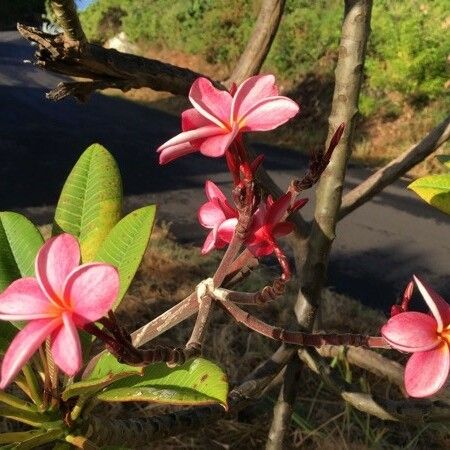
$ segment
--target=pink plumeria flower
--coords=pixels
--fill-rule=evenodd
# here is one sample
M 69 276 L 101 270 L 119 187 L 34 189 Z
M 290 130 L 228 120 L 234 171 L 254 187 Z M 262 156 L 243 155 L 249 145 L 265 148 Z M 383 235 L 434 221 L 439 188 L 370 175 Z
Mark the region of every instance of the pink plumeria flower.
M 404 377 L 406 391 L 410 396 L 420 398 L 433 395 L 444 386 L 448 378 L 450 366 L 450 305 L 426 283 L 414 275 L 414 280 L 427 304 L 432 315 L 414 311 L 402 312 L 395 315 L 383 326 L 381 332 L 383 336 L 392 347 L 401 351 L 413 353 L 406 364 Z
M 279 96 L 273 75 L 259 75 L 248 78 L 237 89 L 233 96 L 229 92 L 217 89 L 207 78 L 198 78 L 193 84 L 190 90 L 189 98 L 194 108 L 188 109 L 182 113 L 182 132 L 162 145 L 157 150 L 160 154 L 159 163 L 165 164 L 179 157 L 198 151 L 206 156 L 215 157 L 223 156 L 226 150 L 240 133 L 247 132 L 272 130 L 285 123 L 299 112 L 299 106 L 292 100 L 283 96 Z
M 51 352 L 57 366 L 69 376 L 75 375 L 82 366 L 82 352 L 77 328 L 81 328 L 86 324 L 100 319 L 111 309 L 119 290 L 119 279 L 117 271 L 113 266 L 101 263 L 91 263 L 80 265 L 80 249 L 77 241 L 71 234 L 62 234 L 47 241 L 39 251 L 35 263 L 36 278 L 30 277 L 15 280 L 0 296 L 0 319 L 11 321 L 30 321 L 14 338 L 2 361 L 0 389 L 4 389 L 13 379 L 45 340 L 50 337 Z
M 205 190 L 208 201 L 200 207 L 198 214 L 198 218 L 201 225 L 206 228 L 211 230 L 207 236 L 201 251 L 204 255 L 215 248 L 220 249 L 230 242 L 222 239 L 218 236 L 218 229 L 232 227 L 232 235 L 237 222 L 231 219 L 236 219 L 238 215 L 236 210 L 232 208 L 223 192 L 213 182 L 208 180 L 205 185 Z
M 302 199 L 298 201 L 291 207 L 291 194 L 287 193 L 274 202 L 270 196 L 265 203 L 261 203 L 253 217 L 249 235 L 245 243 L 250 252 L 256 257 L 261 257 L 269 255 L 274 252 L 277 245 L 276 238 L 289 234 L 293 229 L 292 223 L 285 221 L 289 211 L 295 211 L 306 204 L 307 199 Z M 237 222 L 237 218 L 228 220 L 226 226 L 219 227 L 218 232 L 219 238 L 226 242 L 230 242 L 234 232 Z

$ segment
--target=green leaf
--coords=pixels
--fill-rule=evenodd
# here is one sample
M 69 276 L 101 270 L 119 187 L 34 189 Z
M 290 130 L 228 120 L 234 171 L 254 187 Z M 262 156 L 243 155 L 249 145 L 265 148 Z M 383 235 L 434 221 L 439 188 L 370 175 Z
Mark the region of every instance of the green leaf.
M 114 310 L 119 304 L 126 292 L 138 268 L 148 244 L 154 224 L 156 211 L 156 205 L 150 205 L 136 210 L 124 217 L 111 231 L 102 244 L 95 258 L 96 261 L 105 262 L 111 264 L 118 268 L 120 279 L 120 291 L 117 299 L 113 307 Z
M 122 184 L 119 170 L 113 157 L 104 147 L 98 144 L 93 144 L 83 153 L 69 175 L 62 190 L 56 209 L 53 228 L 53 234 L 64 232 L 70 233 L 79 239 L 83 262 L 92 261 L 102 242 L 120 218 L 122 206 Z
M 444 165 L 446 168 L 450 169 L 450 155 L 438 155 L 436 157 L 440 163 Z
M 35 258 L 44 241 L 38 229 L 26 218 L 18 213 L 10 212 L 0 212 L 0 292 L 4 290 L 7 286 L 17 279 L 29 276 L 34 276 L 34 268 Z
M 70 398 L 81 395 L 85 397 L 91 396 L 95 393 L 116 381 L 131 376 L 138 375 L 142 375 L 144 370 L 142 367 L 136 367 L 124 365 L 123 370 L 115 371 L 111 368 L 106 375 L 95 378 L 91 376 L 86 380 L 74 383 L 67 387 L 62 394 L 62 398 L 65 402 Z M 105 361 L 103 361 L 103 369 L 105 369 Z M 97 375 L 101 372 L 98 370 Z M 107 354 L 111 356 L 113 355 Z
M 86 376 L 82 378 L 87 381 L 102 379 L 110 375 L 116 375 L 120 374 L 125 373 L 129 374 L 130 371 L 136 374 L 136 373 L 143 374 L 143 368 L 131 366 L 125 364 L 119 363 L 115 357 L 112 354 L 104 352 L 99 358 L 91 372 Z
M 226 376 L 220 367 L 210 361 L 200 358 L 188 360 L 185 364 L 170 369 L 165 363 L 150 364 L 145 370 L 143 376 L 133 376 L 113 383 L 97 396 L 98 399 L 111 402 L 144 401 L 168 404 L 193 405 L 217 403 L 222 404 L 226 409 L 227 405 L 228 385 Z
M 42 448 L 43 445 L 54 441 L 62 437 L 64 433 L 63 431 L 59 429 L 53 430 L 47 430 L 36 435 L 28 439 L 21 441 L 16 445 L 15 449 L 19 450 L 26 450 L 36 448 Z
M 450 174 L 445 174 L 441 175 L 433 175 L 420 178 L 411 183 L 408 187 L 418 194 L 421 198 L 431 205 L 444 212 L 445 213 L 450 215 Z

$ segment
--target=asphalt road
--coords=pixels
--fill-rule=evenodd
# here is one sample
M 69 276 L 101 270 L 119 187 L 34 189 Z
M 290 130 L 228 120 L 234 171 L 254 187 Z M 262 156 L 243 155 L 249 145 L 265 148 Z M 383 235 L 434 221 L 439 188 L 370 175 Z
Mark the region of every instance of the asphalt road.
M 48 222 L 66 176 L 84 148 L 94 142 L 100 142 L 114 154 L 122 171 L 127 209 L 154 202 L 159 203 L 159 219 L 172 222 L 172 229 L 180 240 L 200 243 L 205 234 L 196 221 L 196 211 L 204 200 L 203 186 L 206 175 L 223 186 L 229 182 L 224 161 L 190 155 L 164 167 L 157 165 L 156 147 L 179 131 L 179 118 L 121 99 L 95 94 L 87 104 L 79 104 L 70 99 L 55 103 L 46 100 L 45 93 L 62 79 L 23 63 L 23 59 L 30 59 L 33 49 L 14 32 L 0 32 L 0 209 L 24 212 L 38 223 Z M 340 222 L 330 261 L 328 285 L 338 292 L 348 294 L 376 308 L 387 310 L 413 273 L 422 275 L 445 296 L 450 297 L 449 268 L 449 244 L 450 221 L 448 217 L 423 203 L 406 189 L 406 182 L 400 181 Z M 257 147 L 266 154 L 265 166 L 281 186 L 286 186 L 293 176 L 301 176 L 307 161 L 295 152 L 262 146 Z M 347 179 L 347 188 L 353 187 L 370 174 L 370 170 L 350 166 Z M 313 202 L 305 210 L 306 217 L 311 218 Z

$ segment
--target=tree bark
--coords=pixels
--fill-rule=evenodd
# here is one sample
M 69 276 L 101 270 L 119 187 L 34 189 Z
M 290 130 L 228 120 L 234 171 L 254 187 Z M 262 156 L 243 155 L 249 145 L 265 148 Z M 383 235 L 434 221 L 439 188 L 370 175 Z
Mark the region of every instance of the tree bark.
M 81 42 L 87 42 L 85 34 L 83 30 L 76 10 L 76 6 L 73 0 L 51 0 L 50 4 L 57 20 L 58 24 L 64 29 L 64 33 L 68 39 Z
M 450 114 L 439 124 L 421 141 L 400 155 L 385 166 L 377 171 L 343 197 L 341 207 L 339 213 L 339 220 L 346 216 L 360 206 L 367 202 L 380 192 L 387 186 L 391 184 L 405 174 L 409 170 L 439 148 L 442 144 L 450 138 Z
M 335 235 L 335 229 L 338 218 L 347 163 L 351 151 L 353 131 L 356 115 L 358 111 L 358 101 L 362 79 L 367 42 L 370 30 L 370 23 L 372 0 L 346 0 L 339 54 L 335 75 L 335 86 L 331 113 L 329 121 L 328 143 L 340 124 L 345 123 L 346 127 L 343 135 L 333 154 L 327 169 L 323 173 L 317 189 L 315 215 L 306 251 L 305 261 L 301 275 L 299 292 L 295 308 L 297 319 L 301 327 L 308 330 L 312 327 L 320 300 L 321 290 L 325 280 L 329 254 Z
M 228 86 L 232 82 L 239 84 L 249 77 L 259 72 L 270 50 L 273 41 L 276 35 L 283 13 L 285 4 L 285 0 L 262 0 L 261 8 L 250 38 L 246 47 L 229 79 L 226 83 Z

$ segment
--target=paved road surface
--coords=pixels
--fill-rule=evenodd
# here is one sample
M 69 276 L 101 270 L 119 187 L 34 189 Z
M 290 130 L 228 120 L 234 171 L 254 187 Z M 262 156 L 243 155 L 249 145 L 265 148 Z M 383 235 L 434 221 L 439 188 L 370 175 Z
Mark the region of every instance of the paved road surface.
M 182 240 L 200 242 L 205 234 L 196 223 L 196 209 L 204 200 L 202 188 L 206 173 L 220 185 L 228 182 L 224 161 L 196 156 L 186 157 L 168 166 L 159 168 L 154 148 L 179 131 L 179 119 L 159 111 L 119 99 L 95 94 L 85 106 L 70 100 L 54 103 L 45 99 L 45 92 L 59 81 L 58 77 L 23 64 L 22 60 L 31 58 L 32 48 L 14 32 L 1 32 L 0 38 L 0 209 L 27 210 L 40 224 L 50 221 L 51 206 L 55 203 L 65 177 L 83 149 L 93 142 L 100 142 L 114 154 L 121 168 L 128 208 L 155 201 L 160 205 L 160 219 L 173 222 L 173 231 Z M 405 188 L 406 182 L 398 182 L 341 222 L 331 257 L 328 284 L 337 291 L 348 294 L 385 311 L 413 273 L 422 274 L 445 295 L 450 296 L 449 270 L 450 222 L 447 217 L 424 204 Z M 265 165 L 280 184 L 285 187 L 292 176 L 301 174 L 307 162 L 293 152 L 260 146 L 267 156 Z M 352 187 L 371 174 L 369 170 L 350 166 L 347 187 Z M 311 218 L 312 204 L 306 210 L 306 215 Z

